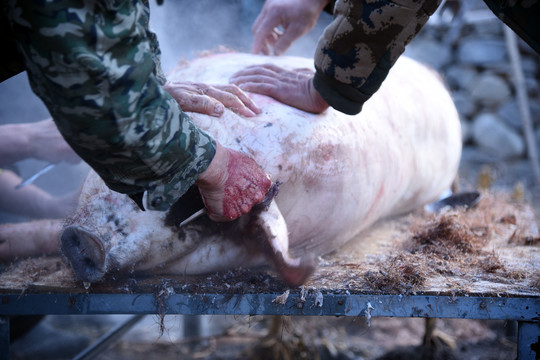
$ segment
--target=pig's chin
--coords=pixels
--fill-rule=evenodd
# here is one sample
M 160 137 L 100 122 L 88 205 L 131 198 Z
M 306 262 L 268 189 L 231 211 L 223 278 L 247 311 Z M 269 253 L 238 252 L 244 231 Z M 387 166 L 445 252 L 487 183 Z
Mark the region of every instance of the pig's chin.
M 101 280 L 107 271 L 105 263 L 106 253 L 101 239 L 91 232 L 79 226 L 69 226 L 64 229 L 60 239 L 60 246 L 63 254 L 68 259 L 75 274 L 78 279 L 84 282 L 95 282 Z

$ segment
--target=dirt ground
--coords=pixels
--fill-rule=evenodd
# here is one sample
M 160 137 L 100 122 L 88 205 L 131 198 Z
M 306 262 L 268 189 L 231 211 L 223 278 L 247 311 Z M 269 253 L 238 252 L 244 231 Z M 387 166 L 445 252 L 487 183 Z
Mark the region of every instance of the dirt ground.
M 438 320 L 437 328 L 444 338 L 449 338 L 450 346 L 439 340 L 430 347 L 421 346 L 425 323 L 423 319 L 373 318 L 369 327 L 363 318 L 288 318 L 274 337 L 266 337 L 272 317 L 235 319 L 232 325 L 221 334 L 204 338 L 188 338 L 180 341 L 172 342 L 159 340 L 154 343 L 135 343 L 125 340 L 120 342 L 100 358 L 105 359 L 219 359 L 409 359 L 511 359 L 515 357 L 516 351 L 514 324 L 500 321 L 475 321 L 459 319 Z

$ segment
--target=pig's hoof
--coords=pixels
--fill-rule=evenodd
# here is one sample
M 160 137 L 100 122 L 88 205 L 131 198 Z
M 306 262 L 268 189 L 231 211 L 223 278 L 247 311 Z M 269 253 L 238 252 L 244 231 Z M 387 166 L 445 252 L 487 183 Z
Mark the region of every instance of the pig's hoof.
M 105 273 L 105 253 L 102 241 L 94 234 L 78 226 L 69 226 L 63 230 L 60 241 L 62 252 L 69 262 L 78 279 L 85 282 L 94 282 L 102 279 Z

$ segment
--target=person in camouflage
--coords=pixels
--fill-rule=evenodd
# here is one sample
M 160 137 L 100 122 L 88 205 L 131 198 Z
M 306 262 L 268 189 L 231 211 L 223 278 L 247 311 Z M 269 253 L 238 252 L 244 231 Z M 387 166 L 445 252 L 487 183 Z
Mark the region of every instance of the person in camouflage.
M 330 106 L 346 114 L 356 114 L 360 112 L 364 103 L 377 91 L 392 67 L 407 45 L 421 29 L 440 4 L 441 0 L 401 0 L 397 1 L 379 0 L 266 0 L 262 10 L 252 28 L 254 38 L 252 52 L 269 54 L 273 48 L 275 55 L 282 54 L 295 40 L 312 29 L 323 10 L 332 11 L 334 18 L 320 38 L 315 55 L 315 75 L 310 75 L 303 71 L 286 71 L 274 66 L 256 66 L 247 68 L 234 75 L 232 81 L 244 90 L 264 94 L 295 107 L 315 113 L 321 112 Z M 540 0 L 515 1 L 499 0 L 485 0 L 489 7 L 536 50 L 540 52 Z
M 25 68 L 33 90 L 45 103 L 62 135 L 79 156 L 95 170 L 112 190 L 130 195 L 142 209 L 142 193 L 147 190 L 146 208 L 165 211 L 194 184 L 198 185 L 210 217 L 217 221 L 232 220 L 249 211 L 254 204 L 262 201 L 271 184 L 269 177 L 249 156 L 221 146 L 209 135 L 198 128 L 184 111 L 196 111 L 219 117 L 226 106 L 245 116 L 253 116 L 260 111 L 247 95 L 231 84 L 220 88 L 201 84 L 166 83 L 160 67 L 160 49 L 155 34 L 149 30 L 149 7 L 147 1 L 130 0 L 120 1 L 61 0 L 53 1 L 23 0 L 4 0 L 4 10 L 9 26 L 3 25 L 2 40 L 13 40 Z M 8 69 L 16 69 L 16 61 L 10 61 Z M 1 69 L 4 79 L 6 69 Z

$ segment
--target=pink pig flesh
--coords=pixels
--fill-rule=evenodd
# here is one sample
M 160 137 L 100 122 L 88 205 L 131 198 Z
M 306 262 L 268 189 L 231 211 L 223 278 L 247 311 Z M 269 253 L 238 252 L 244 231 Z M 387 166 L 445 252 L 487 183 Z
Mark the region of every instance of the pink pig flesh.
M 76 213 L 70 218 L 61 238 L 62 251 L 79 279 L 90 282 L 99 281 L 107 274 L 138 271 L 148 274 L 199 274 L 241 267 L 272 266 L 289 285 L 300 285 L 314 269 L 316 256 L 334 251 L 352 239 L 379 219 L 410 211 L 436 199 L 449 188 L 456 175 L 461 153 L 461 135 L 458 115 L 448 92 L 435 73 L 412 60 L 401 57 L 378 92 L 365 104 L 362 112 L 354 117 L 330 109 L 319 115 L 303 112 L 264 96 L 252 94 L 252 98 L 263 110 L 256 118 L 244 118 L 228 110 L 219 118 L 194 113 L 190 114 L 194 122 L 224 145 L 249 154 L 269 173 L 273 181 L 280 181 L 279 193 L 266 210 L 246 216 L 231 224 L 217 224 L 203 217 L 181 228 L 170 223 L 166 213 L 154 211 L 141 211 L 129 197 L 109 191 L 97 175 L 91 173 L 84 187 Z M 234 72 L 252 64 L 272 63 L 287 68 L 313 68 L 311 59 L 292 57 L 271 57 L 233 53 L 203 57 L 178 67 L 169 76 L 170 80 L 225 84 Z

